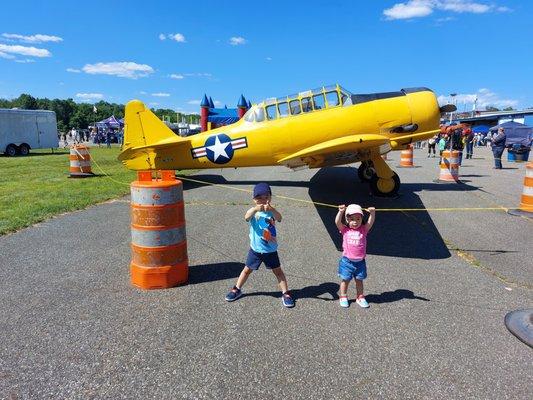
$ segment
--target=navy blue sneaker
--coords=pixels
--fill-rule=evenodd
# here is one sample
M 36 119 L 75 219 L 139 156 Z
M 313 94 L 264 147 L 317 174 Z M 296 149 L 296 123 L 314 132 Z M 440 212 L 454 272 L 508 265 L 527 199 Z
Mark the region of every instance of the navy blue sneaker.
M 228 293 L 225 297 L 225 300 L 229 302 L 231 302 L 236 300 L 242 296 L 242 290 L 238 289 L 235 285 Z
M 295 305 L 295 303 L 289 291 L 288 291 L 283 294 L 282 295 L 282 302 L 285 307 L 290 308 L 294 307 Z

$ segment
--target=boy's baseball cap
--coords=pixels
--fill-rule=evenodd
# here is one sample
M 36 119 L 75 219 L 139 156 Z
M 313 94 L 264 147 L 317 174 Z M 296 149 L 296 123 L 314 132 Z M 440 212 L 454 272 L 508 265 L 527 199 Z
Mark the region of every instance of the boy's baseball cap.
M 253 190 L 253 198 L 264 195 L 270 195 L 272 194 L 270 186 L 266 183 L 263 182 L 261 183 L 256 184 Z
M 363 215 L 363 211 L 361 207 L 359 205 L 355 204 L 351 204 L 347 206 L 345 213 L 346 215 L 350 215 L 357 214 Z

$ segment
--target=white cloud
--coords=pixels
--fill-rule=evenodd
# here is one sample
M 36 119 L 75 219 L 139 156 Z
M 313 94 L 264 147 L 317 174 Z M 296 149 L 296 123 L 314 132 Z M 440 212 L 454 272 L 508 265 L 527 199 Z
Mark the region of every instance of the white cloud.
M 185 37 L 183 34 L 179 33 L 173 33 L 165 35 L 166 34 L 161 33 L 158 37 L 162 41 L 167 39 L 177 41 L 175 42 L 185 43 L 186 41 Z
M 158 93 L 152 93 L 151 95 L 155 97 L 168 97 L 171 95 L 168 93 L 156 92 Z
M 140 94 L 145 95 L 149 94 L 148 93 L 144 91 L 140 91 Z
M 494 11 L 499 12 L 506 12 L 511 10 L 506 7 L 497 7 L 494 5 L 468 0 L 409 0 L 405 2 L 396 4 L 392 7 L 384 10 L 383 13 L 387 20 L 408 19 L 430 16 L 435 10 L 448 11 L 458 13 L 471 13 L 480 14 Z
M 184 75 L 178 74 L 171 74 L 169 77 L 173 79 L 175 79 L 179 80 L 184 79 Z
M 39 34 L 28 36 L 17 34 L 2 33 L 2 37 L 12 40 L 15 40 L 28 43 L 33 43 L 56 42 L 60 42 L 64 40 L 61 37 L 48 35 Z
M 67 68 L 66 70 L 67 72 L 76 73 L 81 73 L 81 70 L 79 69 L 71 68 Z
M 229 43 L 234 46 L 241 45 L 243 45 L 247 43 L 247 41 L 245 38 L 238 36 L 240 37 L 232 37 L 229 39 Z
M 175 33 L 177 34 L 172 34 L 168 35 L 168 38 L 175 41 L 184 43 L 185 42 L 186 42 L 184 35 L 180 33 Z
M 208 77 L 208 78 L 212 77 L 212 74 L 210 73 L 184 73 L 183 76 L 192 77 Z
M 13 59 L 16 57 L 10 54 L 4 53 L 0 51 L 0 58 L 9 59 Z
M 383 10 L 383 13 L 388 20 L 403 19 L 407 19 L 420 17 L 424 17 L 431 14 L 433 12 L 433 8 L 430 3 L 430 2 L 422 0 L 411 0 L 406 3 L 401 3 L 395 4 L 392 8 Z
M 467 110 L 471 110 L 474 103 L 477 97 L 476 109 L 480 110 L 484 109 L 488 106 L 492 106 L 500 108 L 513 107 L 517 106 L 520 102 L 517 100 L 500 98 L 497 94 L 486 88 L 481 88 L 476 93 L 470 94 L 457 94 L 454 98 L 453 102 L 457 104 L 459 111 L 463 111 L 459 105 L 466 105 Z M 440 105 L 448 104 L 451 100 L 451 96 L 441 95 L 437 97 Z
M 10 45 L 0 44 L 0 53 L 9 53 L 22 55 L 26 56 L 41 57 L 50 57 L 51 53 L 48 50 L 18 45 Z
M 37 62 L 33 59 L 15 59 L 14 62 L 21 63 L 32 63 Z
M 157 102 L 150 102 L 149 105 L 152 106 L 157 106 L 160 104 Z
M 199 100 L 191 100 L 187 102 L 187 104 L 194 105 L 200 105 L 201 101 Z
M 270 57 L 266 57 L 267 62 L 268 61 L 271 61 L 273 59 Z
M 77 93 L 75 96 L 83 101 L 101 100 L 104 97 L 103 94 L 99 93 Z
M 144 64 L 139 64 L 132 62 L 112 62 L 108 63 L 87 64 L 81 69 L 88 74 L 100 74 L 109 75 L 133 79 L 136 79 L 140 77 L 144 77 L 154 72 L 154 70 L 151 66 Z

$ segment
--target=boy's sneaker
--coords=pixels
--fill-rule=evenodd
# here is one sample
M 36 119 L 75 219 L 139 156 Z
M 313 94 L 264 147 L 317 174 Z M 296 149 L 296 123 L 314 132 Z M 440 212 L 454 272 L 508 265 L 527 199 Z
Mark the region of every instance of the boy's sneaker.
M 242 290 L 238 289 L 235 285 L 228 293 L 225 298 L 226 301 L 231 302 L 236 300 L 243 295 Z
M 285 307 L 290 308 L 294 307 L 295 305 L 295 303 L 292 297 L 291 296 L 290 292 L 286 292 L 282 294 L 282 302 Z
M 364 296 L 359 296 L 356 300 L 356 302 L 359 306 L 363 308 L 367 308 L 369 307 L 369 303 L 367 301 Z
M 339 303 L 341 307 L 346 308 L 350 307 L 349 306 L 348 296 L 341 296 L 339 299 Z

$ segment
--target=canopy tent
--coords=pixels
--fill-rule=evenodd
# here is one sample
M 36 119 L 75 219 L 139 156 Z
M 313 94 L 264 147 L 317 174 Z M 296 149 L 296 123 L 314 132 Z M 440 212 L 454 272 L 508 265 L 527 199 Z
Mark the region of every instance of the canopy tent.
M 506 136 L 506 146 L 521 145 L 526 147 L 530 147 L 533 139 L 533 128 L 523 124 L 513 121 L 509 121 L 490 128 L 490 132 L 494 134 L 497 132 L 498 128 L 504 128 Z
M 489 132 L 490 127 L 487 125 L 479 125 L 472 128 L 472 130 L 473 133 L 480 133 L 485 134 Z
M 120 129 L 124 124 L 122 119 L 122 123 L 118 120 L 116 119 L 114 115 L 111 116 L 101 121 L 95 123 L 98 128 L 105 128 Z

